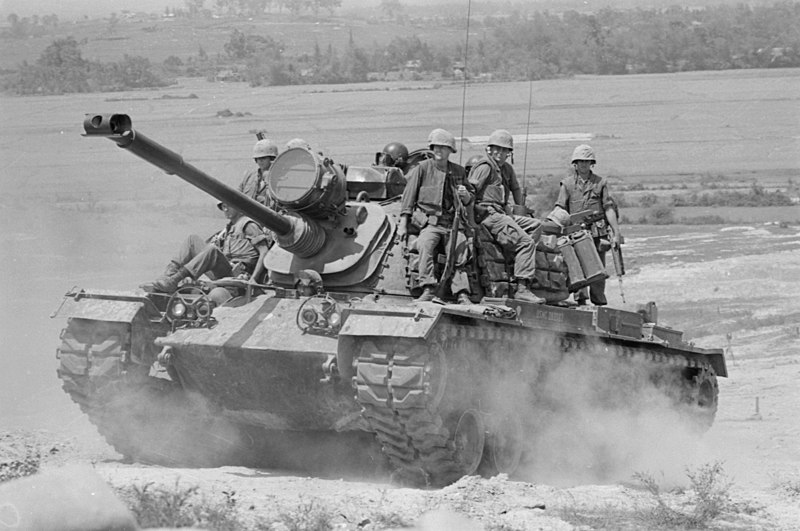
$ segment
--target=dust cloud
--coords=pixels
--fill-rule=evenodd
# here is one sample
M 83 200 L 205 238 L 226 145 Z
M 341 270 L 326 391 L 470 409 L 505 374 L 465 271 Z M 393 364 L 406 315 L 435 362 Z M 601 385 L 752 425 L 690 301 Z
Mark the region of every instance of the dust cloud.
M 523 460 L 515 476 L 527 481 L 565 487 L 593 483 L 611 483 L 631 481 L 635 473 L 646 473 L 665 487 L 686 483 L 686 470 L 695 458 L 703 432 L 690 406 L 677 404 L 665 392 L 665 388 L 676 390 L 676 382 L 666 381 L 663 368 L 615 357 L 614 352 L 605 352 L 607 346 L 599 343 L 564 353 L 558 347 L 542 342 L 530 346 L 524 367 L 505 373 L 490 394 L 496 399 L 489 409 L 497 411 L 515 411 L 524 426 Z
M 185 390 L 169 381 L 162 380 L 168 390 L 154 390 L 152 385 L 133 389 L 126 393 L 119 394 L 98 413 L 100 430 L 126 459 L 140 463 L 176 467 L 198 467 L 241 466 L 305 472 L 320 477 L 325 476 L 379 479 L 384 472 L 381 468 L 384 461 L 372 434 L 364 432 L 341 433 L 308 431 L 272 430 L 232 420 L 199 393 Z

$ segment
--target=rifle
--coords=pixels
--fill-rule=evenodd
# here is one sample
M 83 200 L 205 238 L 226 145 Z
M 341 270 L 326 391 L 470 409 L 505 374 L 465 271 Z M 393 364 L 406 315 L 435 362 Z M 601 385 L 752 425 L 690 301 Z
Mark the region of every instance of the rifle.
M 570 215 L 570 226 L 574 226 L 577 225 L 584 229 L 588 229 L 596 222 L 605 219 L 605 213 L 600 211 L 584 210 Z
M 621 251 L 621 244 L 624 243 L 624 238 L 620 235 L 617 243 L 611 243 L 611 254 L 619 284 L 620 292 L 623 303 L 626 303 L 623 288 L 622 277 L 625 273 L 625 269 L 622 252 Z
M 464 208 L 458 195 L 456 183 L 451 179 L 451 186 L 453 197 L 455 211 L 454 218 L 449 238 L 447 251 L 445 265 L 439 284 L 437 292 L 437 297 L 442 298 L 446 288 L 446 284 L 453 275 L 453 270 L 455 265 L 457 240 Z

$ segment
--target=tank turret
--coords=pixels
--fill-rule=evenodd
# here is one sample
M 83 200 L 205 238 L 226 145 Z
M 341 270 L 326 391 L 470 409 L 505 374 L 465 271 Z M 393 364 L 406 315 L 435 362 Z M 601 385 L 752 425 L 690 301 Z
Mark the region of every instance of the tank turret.
M 278 246 L 273 248 L 265 259 L 265 264 L 275 283 L 290 286 L 295 284 L 302 271 L 310 269 L 320 274 L 324 283 L 338 287 L 357 287 L 375 275 L 394 235 L 395 223 L 382 207 L 365 201 L 347 202 L 347 182 L 343 168 L 309 149 L 292 148 L 280 153 L 270 169 L 269 188 L 281 211 L 271 209 L 221 182 L 183 160 L 181 156 L 133 129 L 131 118 L 123 114 L 87 114 L 84 123 L 85 136 L 105 137 L 168 173 L 177 176 L 241 212 L 274 232 Z

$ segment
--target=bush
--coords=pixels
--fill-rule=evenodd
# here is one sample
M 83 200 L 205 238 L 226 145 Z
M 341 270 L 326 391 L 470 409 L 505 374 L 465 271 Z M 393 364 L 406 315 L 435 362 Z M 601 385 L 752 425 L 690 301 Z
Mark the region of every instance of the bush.
M 214 502 L 198 496 L 198 487 L 181 488 L 177 480 L 173 488 L 161 487 L 154 487 L 152 483 L 119 489 L 118 493 L 132 511 L 141 528 L 164 527 L 196 527 L 212 529 L 219 531 L 235 531 L 248 528 L 240 519 L 236 505 L 235 492 L 224 492 L 226 498 L 224 502 Z
M 666 205 L 660 205 L 650 209 L 646 214 L 639 219 L 639 224 L 646 224 L 661 225 L 672 224 L 675 222 L 674 213 L 674 208 Z
M 39 471 L 41 460 L 41 455 L 38 450 L 28 447 L 25 451 L 25 455 L 17 456 L 0 460 L 0 483 L 35 474 Z
M 668 526 L 672 527 L 693 528 L 704 528 L 731 506 L 728 491 L 733 483 L 725 477 L 721 463 L 716 463 L 704 465 L 694 472 L 687 470 L 687 475 L 691 483 L 691 491 L 692 497 L 685 508 L 675 508 L 665 500 L 657 483 L 652 476 L 644 473 L 635 473 L 634 477 L 652 496 L 655 502 L 655 506 L 648 510 L 641 511 L 639 517 L 648 528 Z
M 792 206 L 792 199 L 786 194 L 779 190 L 768 192 L 761 186 L 754 183 L 748 192 L 722 190 L 709 193 L 698 194 L 697 192 L 682 195 L 676 194 L 672 195 L 672 206 L 697 206 L 706 207 L 717 206 L 752 207 Z
M 705 215 L 701 216 L 697 216 L 688 218 L 682 218 L 681 221 L 682 224 L 691 225 L 711 225 L 724 224 L 728 221 L 723 217 L 716 215 Z
M 331 508 L 323 506 L 313 500 L 303 501 L 294 509 L 282 512 L 279 519 L 288 531 L 322 531 L 333 529 L 332 520 L 335 514 Z
M 649 208 L 653 206 L 658 203 L 658 195 L 651 193 L 647 193 L 641 197 L 639 202 L 641 207 Z

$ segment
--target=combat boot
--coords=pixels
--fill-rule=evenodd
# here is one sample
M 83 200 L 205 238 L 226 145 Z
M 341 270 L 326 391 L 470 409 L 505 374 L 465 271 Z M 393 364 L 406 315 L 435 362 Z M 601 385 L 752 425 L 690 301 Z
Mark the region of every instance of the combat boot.
M 461 291 L 460 293 L 459 291 L 457 298 L 458 304 L 463 305 L 471 305 L 472 303 L 471 299 L 469 297 L 468 293 L 465 291 Z
M 154 291 L 166 293 L 174 293 L 177 289 L 181 281 L 190 275 L 189 271 L 182 267 L 180 267 L 177 272 L 169 276 L 165 275 L 160 277 L 151 284 Z
M 164 272 L 164 276 L 168 277 L 174 275 L 178 273 L 182 267 L 179 263 L 174 261 L 170 261 Z
M 530 291 L 526 282 L 518 282 L 517 289 L 513 299 L 528 302 L 536 304 L 542 304 L 547 301 L 543 298 L 539 297 Z
M 425 286 L 423 291 L 421 295 L 414 301 L 417 302 L 428 302 L 432 301 L 436 297 L 433 286 Z

